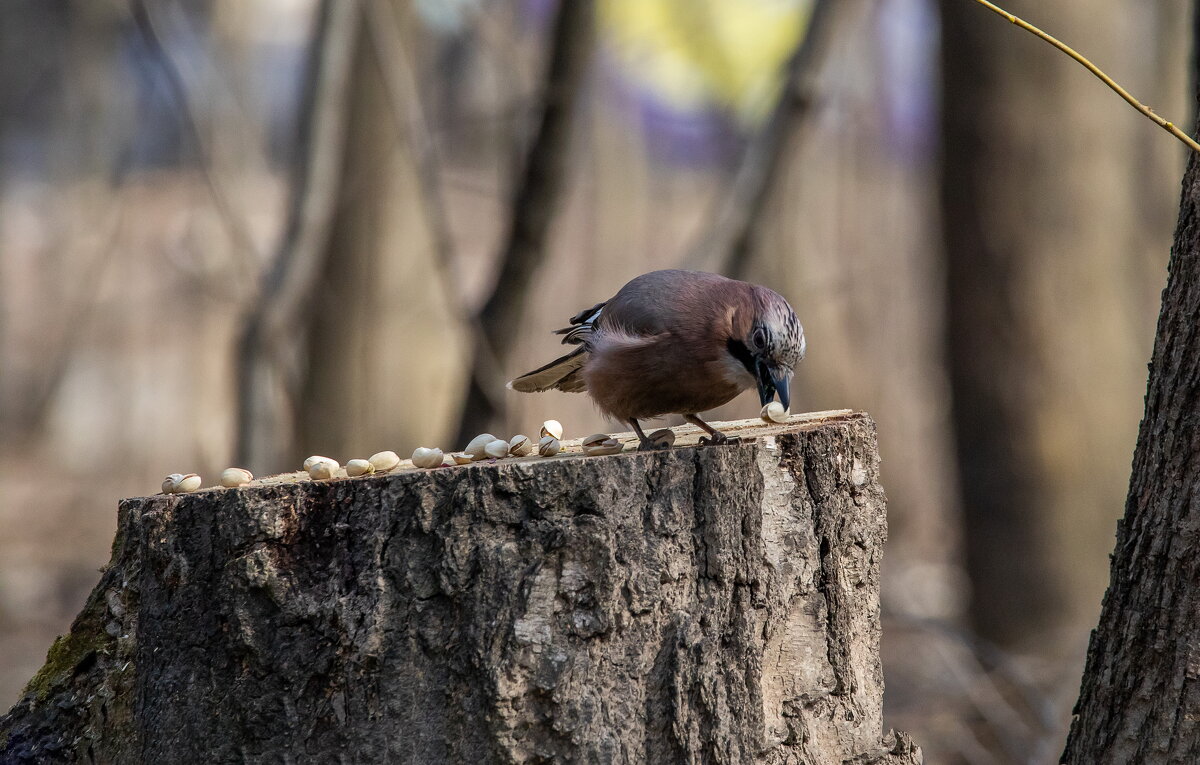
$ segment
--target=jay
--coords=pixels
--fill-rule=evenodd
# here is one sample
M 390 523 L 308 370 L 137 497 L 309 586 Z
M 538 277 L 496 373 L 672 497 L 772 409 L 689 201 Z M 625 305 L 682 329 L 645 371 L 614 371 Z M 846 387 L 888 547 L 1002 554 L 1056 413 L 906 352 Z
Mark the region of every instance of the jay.
M 701 442 L 719 444 L 731 440 L 699 418 L 698 413 L 723 405 L 748 388 L 756 387 L 763 406 L 777 395 L 784 408 L 790 407 L 790 380 L 796 365 L 805 357 L 806 343 L 803 329 L 791 306 L 781 295 L 767 288 L 700 271 L 662 270 L 638 276 L 624 286 L 611 298 L 571 317 L 570 326 L 554 332 L 564 335 L 562 343 L 579 346 L 570 352 L 509 382 L 507 388 L 522 392 L 559 391 L 588 393 L 603 414 L 632 425 L 644 450 L 656 448 L 643 432 L 639 420 L 678 413 L 710 435 Z

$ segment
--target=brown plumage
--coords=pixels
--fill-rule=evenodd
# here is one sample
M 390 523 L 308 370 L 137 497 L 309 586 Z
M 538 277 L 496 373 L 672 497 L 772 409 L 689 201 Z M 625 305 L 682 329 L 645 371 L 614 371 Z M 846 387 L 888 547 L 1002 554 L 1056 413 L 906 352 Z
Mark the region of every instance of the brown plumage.
M 554 389 L 570 392 L 587 392 L 604 414 L 631 424 L 642 440 L 642 448 L 652 448 L 637 420 L 679 413 L 709 432 L 717 443 L 727 439 L 701 421 L 697 414 L 725 404 L 743 391 L 757 385 L 763 405 L 778 393 L 785 408 L 789 403 L 789 382 L 794 367 L 806 353 L 803 330 L 787 300 L 769 289 L 704 272 L 667 270 L 648 273 L 629 281 L 612 299 L 581 312 L 570 320 L 571 326 L 558 331 L 565 343 L 579 345 L 575 350 L 510 382 L 508 388 L 530 393 Z

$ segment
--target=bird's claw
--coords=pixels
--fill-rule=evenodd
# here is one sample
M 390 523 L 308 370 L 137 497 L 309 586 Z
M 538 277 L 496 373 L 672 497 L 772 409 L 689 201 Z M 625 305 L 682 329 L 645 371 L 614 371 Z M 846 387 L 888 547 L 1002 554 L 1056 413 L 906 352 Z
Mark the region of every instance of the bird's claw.
M 711 437 L 701 437 L 698 442 L 701 446 L 718 445 L 723 445 L 740 443 L 741 439 L 738 437 L 729 437 L 719 431 L 712 434 Z

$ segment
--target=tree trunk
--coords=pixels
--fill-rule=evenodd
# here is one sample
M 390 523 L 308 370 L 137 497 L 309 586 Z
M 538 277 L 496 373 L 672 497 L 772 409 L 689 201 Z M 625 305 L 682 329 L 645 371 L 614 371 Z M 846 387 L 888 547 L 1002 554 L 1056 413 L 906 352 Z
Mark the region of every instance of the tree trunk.
M 393 475 L 321 483 L 280 475 L 247 488 L 123 501 L 111 563 L 68 635 L 58 639 L 19 703 L 0 722 L 0 759 L 7 763 L 85 760 L 91 762 L 528 762 L 917 763 L 921 753 L 906 736 L 882 735 L 882 677 L 879 659 L 879 565 L 886 529 L 873 423 L 865 415 L 843 412 L 794 418 L 789 425 L 730 424 L 745 440 L 733 446 L 696 448 L 694 429 L 681 428 L 680 446 L 671 451 L 589 459 L 573 454 L 422 471 L 402 467 Z
M 394 114 L 415 107 L 392 102 L 387 80 L 401 75 L 384 67 L 366 24 L 378 23 L 376 16 L 363 12 L 349 84 L 346 137 L 339 190 L 318 288 L 312 301 L 306 354 L 308 366 L 295 413 L 299 428 L 295 457 L 316 451 L 370 454 L 390 443 L 411 443 L 445 430 L 457 411 L 461 393 L 454 381 L 462 379 L 466 353 L 460 318 L 451 314 L 445 292 L 458 286 L 442 283 L 436 234 L 425 195 L 416 140 L 398 128 Z M 405 46 L 416 36 L 408 27 L 412 10 L 408 0 L 378 0 L 391 6 L 394 13 L 381 14 L 402 28 L 381 33 Z
M 1144 384 L 1144 344 L 1149 342 L 1156 307 L 1144 298 L 1156 275 L 1143 253 L 1166 250 L 1168 232 L 1155 210 L 1174 205 L 1146 187 L 1174 185 L 1176 168 L 1148 162 L 1140 143 L 1157 128 L 1125 107 L 1074 62 L 1041 41 L 1006 24 L 973 2 L 942 0 L 944 130 L 942 201 L 946 248 L 948 353 L 973 621 L 981 636 L 1009 648 L 1053 656 L 1075 651 L 1103 585 L 1110 526 L 1125 489 L 1123 476 L 1137 420 L 1136 402 Z M 1158 40 L 1135 44 L 1118 34 L 1134 34 L 1148 10 L 1115 0 L 1087 3 L 1048 3 L 1012 0 L 1005 8 L 1078 44 L 1136 93 L 1153 80 L 1138 61 Z M 1122 21 L 1135 12 L 1139 23 Z
M 1138 437 L 1124 519 L 1119 523 L 1108 588 L 1097 629 L 1093 632 L 1074 721 L 1062 761 L 1072 763 L 1126 762 L 1189 763 L 1200 761 L 1200 561 L 1196 553 L 1200 524 L 1200 342 L 1197 319 L 1200 314 L 1200 157 L 1192 154 L 1184 181 L 1182 200 L 1152 359 L 1144 415 Z M 1198 12 L 1195 43 L 1200 45 L 1200 16 Z
M 551 225 L 561 205 L 570 164 L 570 146 L 576 108 L 584 88 L 594 46 L 595 2 L 588 0 L 561 3 L 554 21 L 543 79 L 541 114 L 515 188 L 506 238 L 499 253 L 497 278 L 478 316 L 475 359 L 455 439 L 463 443 L 494 425 L 503 414 L 503 399 L 494 393 L 502 388 L 506 366 L 519 337 L 519 320 L 531 293 L 535 275 L 546 258 Z
M 299 328 L 306 327 L 328 254 L 328 240 L 340 197 L 349 110 L 347 93 L 359 44 L 360 10 L 357 3 L 325 0 L 318 6 L 299 118 L 296 153 L 291 169 L 292 193 L 278 250 L 263 279 L 260 294 L 242 328 L 238 346 L 236 462 L 259 472 L 275 471 L 293 463 L 300 406 L 296 405 L 304 367 Z

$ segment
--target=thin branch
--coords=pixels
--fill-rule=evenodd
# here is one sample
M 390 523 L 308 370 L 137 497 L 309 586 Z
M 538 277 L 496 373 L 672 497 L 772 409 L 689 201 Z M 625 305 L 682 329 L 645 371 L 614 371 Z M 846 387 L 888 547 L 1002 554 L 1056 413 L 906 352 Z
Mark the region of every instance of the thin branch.
M 457 266 L 450 226 L 444 202 L 436 145 L 430 124 L 425 112 L 418 82 L 410 57 L 405 51 L 395 11 L 388 0 L 367 0 L 365 6 L 368 34 L 375 52 L 391 115 L 398 135 L 409 142 L 416 161 L 419 194 L 434 240 L 434 263 L 451 316 L 458 317 L 464 324 L 473 347 L 465 349 L 468 364 L 482 365 L 487 379 L 499 379 L 504 369 L 492 352 L 478 318 L 466 308 L 460 288 L 463 280 Z M 486 390 L 491 408 L 499 408 L 498 392 Z
M 410 143 L 415 158 L 422 192 L 421 196 L 434 236 L 438 267 L 448 266 L 453 255 L 453 244 L 441 193 L 436 146 L 424 108 L 415 72 L 403 44 L 396 15 L 391 3 L 384 0 L 367 0 L 364 6 L 367 22 L 365 26 L 375 53 L 391 114 L 398 134 Z
M 199 165 L 219 216 L 228 232 L 235 249 L 244 255 L 252 256 L 237 258 L 236 262 L 248 265 L 254 261 L 255 246 L 253 240 L 242 221 L 234 212 L 226 195 L 212 169 L 210 156 L 191 105 L 183 78 L 164 45 L 156 29 L 149 7 L 144 0 L 131 0 L 130 9 L 135 25 L 160 68 L 199 158 Z
M 126 211 L 126 196 L 119 191 L 103 222 L 107 232 L 100 247 L 91 258 L 75 253 L 79 277 L 73 281 L 75 289 L 59 301 L 61 308 L 56 314 L 67 316 L 57 327 L 44 329 L 39 349 L 39 360 L 44 371 L 22 389 L 21 394 L 14 397 L 19 404 L 18 411 L 10 412 L 0 399 L 0 430 L 5 431 L 5 438 L 15 442 L 28 439 L 43 428 L 48 414 L 75 357 L 75 351 L 88 337 L 81 328 L 88 327 L 100 303 L 100 284 L 116 259 Z
M 238 350 L 238 429 L 236 451 L 239 464 L 271 467 L 286 427 L 279 421 L 286 416 L 279 394 L 294 395 L 295 382 L 288 367 L 299 352 L 296 339 L 306 306 L 311 299 L 322 268 L 322 261 L 337 204 L 344 152 L 350 75 L 361 14 L 356 0 L 322 0 L 311 49 L 291 184 L 292 190 L 285 231 L 276 256 L 263 282 L 260 300 L 246 321 Z
M 478 351 L 459 429 L 460 438 L 488 425 L 498 414 L 490 392 L 499 389 L 503 379 L 490 373 L 486 366 L 501 367 L 507 359 L 516 338 L 519 320 L 536 272 L 545 260 L 548 232 L 562 195 L 569 157 L 568 149 L 576 104 L 591 57 L 595 9 L 594 0 L 563 0 L 558 6 L 541 92 L 543 107 L 536 134 L 528 150 L 512 206 L 507 237 L 501 251 L 496 282 L 479 315 L 485 345 Z M 488 350 L 496 362 L 492 363 L 485 357 Z
M 213 83 L 214 100 L 219 99 L 232 104 L 232 109 L 221 109 L 218 119 L 232 123 L 231 134 L 237 134 L 240 140 L 256 144 L 265 153 L 267 149 L 264 145 L 267 139 L 252 124 L 251 110 L 246 101 L 252 97 L 238 80 L 245 79 L 229 69 L 239 63 L 218 43 L 215 35 L 211 44 L 214 49 L 213 54 L 204 56 L 197 62 L 197 66 L 206 70 L 203 76 Z M 171 4 L 170 8 L 173 13 L 172 23 L 185 29 L 192 38 L 202 38 L 205 32 L 197 28 L 197 24 L 206 22 L 187 12 L 177 4 Z M 237 118 L 231 120 L 231 114 Z
M 590 58 L 595 9 L 593 0 L 573 0 L 561 3 L 554 26 L 553 39 L 542 90 L 543 109 L 535 137 L 528 151 L 513 204 L 508 235 L 502 251 L 496 282 L 480 313 L 489 342 L 501 357 L 500 349 L 510 345 L 506 340 L 516 337 L 517 322 L 534 275 L 544 259 L 546 238 L 563 188 L 569 156 L 568 149 L 576 102 Z
M 1115 92 L 1135 109 L 1170 133 L 1194 151 L 1200 154 L 1200 145 L 1171 122 L 1166 120 L 1157 114 L 1149 107 L 1142 103 L 1081 54 L 1054 37 L 992 3 L 987 0 L 975 0 L 975 1 L 1016 25 L 1055 47 L 1083 66 Z
M 845 7 L 845 0 L 815 0 L 801 40 L 786 66 L 778 100 L 766 122 L 749 144 L 710 225 L 695 241 L 684 260 L 684 267 L 703 270 L 710 269 L 735 277 L 743 276 L 748 266 L 755 226 L 787 151 L 794 141 L 797 127 L 811 115 L 816 98 L 816 75 L 826 50 L 836 11 Z

